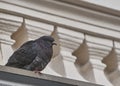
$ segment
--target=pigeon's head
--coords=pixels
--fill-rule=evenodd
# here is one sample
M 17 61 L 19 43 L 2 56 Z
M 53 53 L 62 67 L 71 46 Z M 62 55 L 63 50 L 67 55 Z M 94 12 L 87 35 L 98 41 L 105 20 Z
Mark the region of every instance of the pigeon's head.
M 57 44 L 53 42 L 55 41 L 53 37 L 49 36 L 44 36 L 40 38 L 42 39 L 42 40 L 48 43 L 51 43 L 53 45 L 57 45 Z

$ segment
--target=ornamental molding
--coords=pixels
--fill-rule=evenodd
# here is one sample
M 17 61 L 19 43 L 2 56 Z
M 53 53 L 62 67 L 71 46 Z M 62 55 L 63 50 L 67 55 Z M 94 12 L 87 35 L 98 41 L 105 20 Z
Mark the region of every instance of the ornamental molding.
M 51 0 L 51 1 L 46 0 L 42 1 L 38 1 L 38 4 L 35 0 L 34 2 L 30 0 L 27 5 L 26 3 L 25 5 L 26 0 L 22 1 L 16 1 L 2 0 L 0 3 L 1 6 L 0 9 L 1 12 L 11 14 L 15 16 L 23 17 L 27 19 L 38 21 L 41 22 L 39 21 L 52 25 L 54 25 L 66 28 L 72 30 L 88 34 L 88 35 L 99 36 L 97 37 L 107 38 L 119 41 L 120 33 L 119 35 L 120 30 L 118 29 L 120 26 L 119 21 L 120 23 L 120 18 L 117 16 L 106 14 L 101 12 L 97 12 L 97 11 L 85 8 L 76 6 L 77 5 L 72 5 L 63 3 L 56 1 Z M 111 33 L 116 35 L 112 35 L 111 37 Z M 107 32 L 109 33 L 104 33 Z M 88 4 L 89 6 L 89 3 Z M 38 5 L 39 4 L 39 7 Z M 13 9 L 14 8 L 16 9 Z

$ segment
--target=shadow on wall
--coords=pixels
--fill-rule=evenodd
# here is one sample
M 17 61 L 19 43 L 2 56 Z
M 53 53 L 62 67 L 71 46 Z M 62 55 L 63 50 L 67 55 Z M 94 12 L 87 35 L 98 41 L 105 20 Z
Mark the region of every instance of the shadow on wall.
M 54 30 L 51 34 L 51 36 L 55 39 L 55 43 L 57 43 L 57 46 L 53 46 L 53 57 L 52 61 L 50 65 L 51 69 L 52 69 L 59 74 L 63 76 L 67 75 L 66 74 L 65 71 L 65 67 L 63 61 L 62 55 L 60 55 L 60 43 L 58 33 L 57 28 L 55 25 Z
M 57 56 L 53 59 L 52 60 L 51 64 L 50 65 L 51 69 L 52 69 L 59 74 L 63 76 L 66 76 L 64 63 L 63 62 L 62 57 L 63 56 L 59 55 Z
M 80 74 L 80 75 L 84 76 L 82 77 L 89 81 L 94 82 L 95 82 L 95 80 L 93 72 L 91 69 L 93 69 L 90 67 L 92 67 L 91 63 L 89 61 L 89 55 L 88 46 L 86 40 L 87 39 L 84 39 L 82 44 L 80 45 L 78 49 L 76 49 L 73 53 L 73 55 L 77 57 L 76 62 L 75 60 L 75 65 L 77 70 Z

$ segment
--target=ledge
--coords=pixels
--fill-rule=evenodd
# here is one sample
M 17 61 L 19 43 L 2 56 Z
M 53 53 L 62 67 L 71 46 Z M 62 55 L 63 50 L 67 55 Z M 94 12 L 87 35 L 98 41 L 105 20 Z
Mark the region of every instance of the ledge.
M 120 11 L 119 10 L 110 8 L 103 6 L 92 3 L 84 1 L 85 0 L 75 0 L 77 1 L 71 0 L 60 0 L 61 3 L 62 2 L 70 4 L 75 5 L 89 9 L 93 10 L 104 13 L 109 14 L 115 16 L 120 17 L 120 13 L 119 15 Z M 59 0 L 55 0 L 58 1 L 59 1 Z
M 11 15 L 21 19 L 22 17 L 26 18 L 24 19 L 33 20 L 37 22 L 41 22 L 46 24 L 63 28 L 86 34 L 92 36 L 103 38 L 120 42 L 120 34 L 117 32 L 120 32 L 118 28 L 119 28 L 119 24 L 120 20 L 118 16 L 110 15 L 108 15 L 112 13 L 107 13 L 107 14 L 100 11 L 99 12 L 92 9 L 88 9 L 89 7 L 88 8 L 83 6 L 79 5 L 76 6 L 76 4 L 71 2 L 70 1 L 74 1 L 75 0 L 70 0 L 69 2 L 69 3 L 67 2 L 69 0 L 61 0 L 61 2 L 56 1 L 52 0 L 50 1 L 46 0 L 42 1 L 41 0 L 37 2 L 36 2 L 32 0 L 29 1 L 33 1 L 29 4 L 25 4 L 25 2 L 23 2 L 28 0 L 18 0 L 20 1 L 16 0 L 11 2 L 8 0 L 3 0 L 1 1 L 0 2 L 0 10 L 3 14 L 3 16 L 8 14 L 9 15 L 8 17 L 3 18 L 4 20 L 8 20 L 13 21 L 14 17 L 11 19 L 9 19 L 10 14 Z M 86 7 L 88 3 L 82 2 L 86 4 L 85 5 Z M 67 3 L 63 3 L 63 1 L 67 1 L 66 2 Z M 34 8 L 31 8 L 31 4 L 33 6 Z M 44 1 L 44 7 L 42 4 Z M 16 21 L 19 21 L 16 19 L 15 17 Z M 97 8 L 97 6 L 94 7 Z M 111 10 L 110 10 L 110 11 L 114 12 Z M 92 6 L 94 5 L 89 5 Z M 60 10 L 63 9 L 65 10 Z M 107 32 L 109 33 L 104 33 Z M 112 36 L 111 34 L 112 32 Z M 35 3 L 32 3 L 33 2 Z M 39 7 L 36 7 L 37 6 Z M 13 9 L 14 8 L 16 9 Z M 42 9 L 43 8 L 45 9 Z
M 17 85 L 18 86 L 34 86 L 32 85 L 37 86 L 102 86 L 100 85 L 94 84 L 86 82 L 78 81 L 74 80 L 61 77 L 54 76 L 45 74 L 42 74 L 38 75 L 40 74 L 35 74 L 34 72 L 21 69 L 9 67 L 4 66 L 0 66 L 0 85 L 9 86 Z

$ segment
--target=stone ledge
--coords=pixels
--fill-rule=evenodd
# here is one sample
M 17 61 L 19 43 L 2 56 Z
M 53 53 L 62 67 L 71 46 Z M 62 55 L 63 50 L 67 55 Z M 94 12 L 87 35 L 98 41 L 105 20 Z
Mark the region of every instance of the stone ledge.
M 2 86 L 13 86 L 14 83 L 14 85 L 16 84 L 18 86 L 102 86 L 100 85 L 99 85 L 87 82 L 78 81 L 74 80 L 61 77 L 54 76 L 45 74 L 40 74 L 42 75 L 36 74 L 33 72 L 21 69 L 9 67 L 4 66 L 0 66 L 0 83 Z M 10 84 L 11 82 L 11 85 Z

